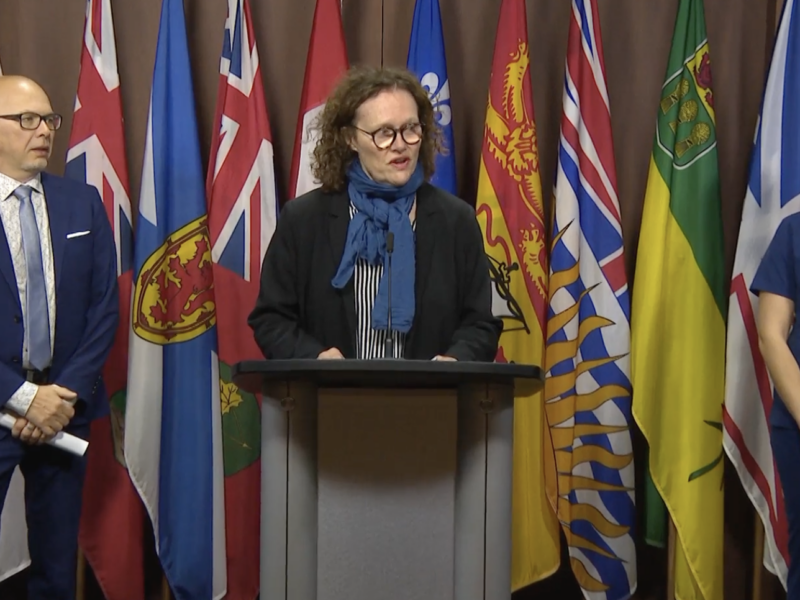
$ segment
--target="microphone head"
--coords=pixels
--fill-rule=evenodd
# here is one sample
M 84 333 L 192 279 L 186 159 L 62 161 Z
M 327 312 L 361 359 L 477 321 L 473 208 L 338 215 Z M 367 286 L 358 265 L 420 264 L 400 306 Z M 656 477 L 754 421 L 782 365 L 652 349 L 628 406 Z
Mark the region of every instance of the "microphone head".
M 393 232 L 389 231 L 388 231 L 386 235 L 386 249 L 388 253 L 392 253 L 393 251 L 394 240 L 394 236 Z

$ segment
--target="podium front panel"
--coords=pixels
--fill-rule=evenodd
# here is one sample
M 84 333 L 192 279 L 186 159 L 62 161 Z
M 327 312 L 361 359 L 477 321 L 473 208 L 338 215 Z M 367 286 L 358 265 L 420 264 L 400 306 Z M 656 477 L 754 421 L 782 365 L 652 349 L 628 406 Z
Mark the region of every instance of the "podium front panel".
M 509 600 L 511 596 L 511 476 L 513 421 L 513 398 L 511 385 L 464 385 L 456 390 L 316 389 L 312 384 L 272 383 L 264 388 L 262 451 L 262 551 L 261 598 L 271 600 L 350 600 L 368 598 L 387 600 Z
M 455 391 L 323 390 L 318 399 L 318 553 L 317 600 L 371 599 L 392 600 L 453 600 L 454 529 L 457 417 Z

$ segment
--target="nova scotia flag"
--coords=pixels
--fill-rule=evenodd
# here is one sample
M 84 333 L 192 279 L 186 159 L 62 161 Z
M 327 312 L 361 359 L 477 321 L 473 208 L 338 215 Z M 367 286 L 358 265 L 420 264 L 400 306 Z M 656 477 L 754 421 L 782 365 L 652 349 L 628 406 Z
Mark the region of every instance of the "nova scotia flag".
M 216 600 L 226 594 L 225 546 L 220 391 L 215 302 L 204 180 L 197 131 L 191 73 L 182 0 L 163 0 L 152 88 L 135 243 L 125 447 L 125 455 L 131 478 L 151 517 L 159 557 L 176 600 Z
M 436 160 L 436 171 L 430 183 L 456 195 L 455 161 L 449 83 L 447 75 L 444 40 L 438 0 L 416 0 L 407 64 L 407 68 L 417 76 L 428 93 L 433 105 L 436 122 L 442 129 L 448 154 L 438 156 Z

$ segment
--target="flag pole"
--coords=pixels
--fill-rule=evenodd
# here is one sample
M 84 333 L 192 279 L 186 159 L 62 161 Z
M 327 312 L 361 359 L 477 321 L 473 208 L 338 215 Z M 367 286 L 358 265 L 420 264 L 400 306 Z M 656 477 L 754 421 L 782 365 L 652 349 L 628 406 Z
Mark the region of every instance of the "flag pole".
M 668 518 L 668 561 L 667 594 L 666 596 L 667 600 L 675 600 L 675 577 L 676 555 L 676 528 L 670 515 Z
M 85 600 L 85 589 L 86 567 L 86 558 L 79 546 L 77 555 L 76 576 L 76 600 Z
M 162 574 L 161 600 L 172 600 L 172 596 L 168 581 L 165 574 Z
M 763 567 L 764 555 L 765 532 L 763 524 L 757 512 L 754 518 L 755 524 L 754 547 L 753 576 L 753 587 L 751 596 L 753 600 L 761 600 L 762 594 Z
M 384 0 L 381 0 L 381 69 L 384 65 L 384 18 L 385 20 L 384 13 Z

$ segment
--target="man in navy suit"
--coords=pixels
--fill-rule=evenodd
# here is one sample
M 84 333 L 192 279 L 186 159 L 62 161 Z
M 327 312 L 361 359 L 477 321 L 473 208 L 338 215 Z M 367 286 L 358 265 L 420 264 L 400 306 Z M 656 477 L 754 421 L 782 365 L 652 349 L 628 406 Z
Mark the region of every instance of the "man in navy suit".
M 52 151 L 55 132 L 61 125 L 61 117 L 54 113 L 46 93 L 34 82 L 23 77 L 0 77 L 0 408 L 17 418 L 13 430 L 0 428 L 0 503 L 4 502 L 14 468 L 19 467 L 25 479 L 25 501 L 31 562 L 28 585 L 28 600 L 64 600 L 75 598 L 77 542 L 86 459 L 43 444 L 61 430 L 88 439 L 90 421 L 108 411 L 101 371 L 113 342 L 119 317 L 115 249 L 110 224 L 97 190 L 87 185 L 43 173 Z

